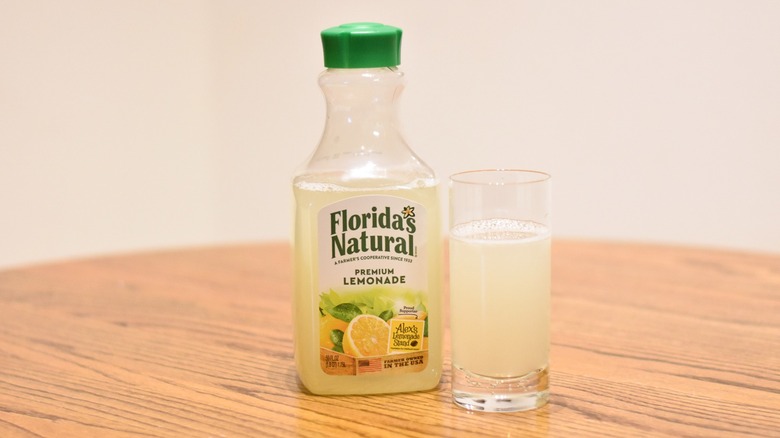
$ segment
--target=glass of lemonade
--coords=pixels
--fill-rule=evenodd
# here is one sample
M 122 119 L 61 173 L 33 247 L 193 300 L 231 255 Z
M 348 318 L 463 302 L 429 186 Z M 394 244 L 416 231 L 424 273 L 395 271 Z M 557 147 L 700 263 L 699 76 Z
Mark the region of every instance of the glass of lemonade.
M 550 175 L 541 172 L 520 170 L 480 170 L 458 173 L 450 177 L 450 284 L 453 402 L 472 411 L 504 412 L 528 410 L 543 406 L 548 400 L 548 361 L 550 340 Z

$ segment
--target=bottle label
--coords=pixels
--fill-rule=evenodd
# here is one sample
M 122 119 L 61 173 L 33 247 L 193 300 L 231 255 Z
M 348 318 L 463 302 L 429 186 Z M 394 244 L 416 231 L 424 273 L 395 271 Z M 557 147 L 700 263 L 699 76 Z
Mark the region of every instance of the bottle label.
M 318 213 L 319 248 L 319 279 L 320 359 L 322 371 L 331 375 L 360 375 L 368 373 L 408 373 L 421 371 L 428 365 L 428 297 L 427 221 L 425 207 L 405 198 L 381 195 L 369 195 L 349 198 L 326 206 Z

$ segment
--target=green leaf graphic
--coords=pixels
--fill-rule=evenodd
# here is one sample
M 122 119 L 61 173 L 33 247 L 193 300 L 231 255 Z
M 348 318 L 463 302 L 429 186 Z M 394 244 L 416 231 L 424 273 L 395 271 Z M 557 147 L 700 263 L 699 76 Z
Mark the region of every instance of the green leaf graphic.
M 378 315 L 378 316 L 386 322 L 390 320 L 394 315 L 392 310 L 386 310 L 382 312 Z
M 339 346 L 341 346 L 343 341 L 344 333 L 343 331 L 336 329 L 330 331 L 330 339 L 334 345 Z
M 353 318 L 363 313 L 359 307 L 352 303 L 343 303 L 334 307 L 330 310 L 331 315 L 338 319 L 346 322 L 350 322 Z

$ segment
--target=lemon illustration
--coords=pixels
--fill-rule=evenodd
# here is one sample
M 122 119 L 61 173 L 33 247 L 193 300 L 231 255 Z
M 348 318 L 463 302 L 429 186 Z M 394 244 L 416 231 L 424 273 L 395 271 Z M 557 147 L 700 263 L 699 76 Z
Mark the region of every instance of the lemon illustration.
M 347 327 L 343 340 L 343 349 L 346 354 L 357 357 L 378 356 L 387 354 L 390 335 L 390 326 L 382 319 L 373 315 L 364 314 L 354 317 Z

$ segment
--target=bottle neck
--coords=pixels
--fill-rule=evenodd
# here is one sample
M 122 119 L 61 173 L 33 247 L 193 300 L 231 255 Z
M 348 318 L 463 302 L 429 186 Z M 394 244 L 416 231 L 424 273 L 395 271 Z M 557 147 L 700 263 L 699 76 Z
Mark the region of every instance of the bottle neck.
M 320 76 L 319 84 L 325 96 L 327 107 L 327 116 L 326 125 L 320 145 L 321 149 L 344 152 L 358 152 L 365 154 L 371 151 L 378 152 L 390 150 L 397 147 L 407 149 L 401 135 L 397 115 L 397 101 L 403 89 L 403 74 L 395 68 L 373 68 L 371 69 L 329 69 Z

